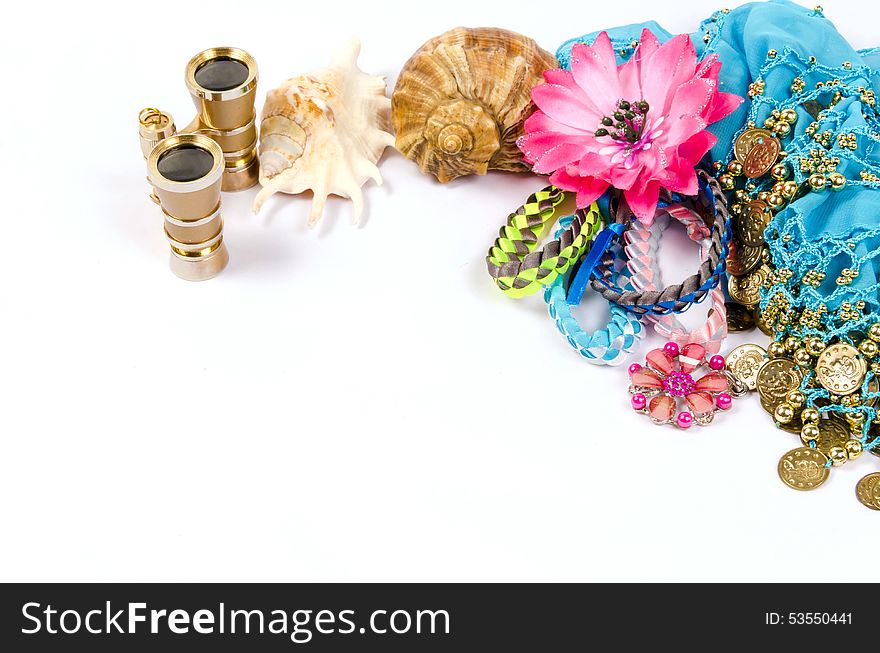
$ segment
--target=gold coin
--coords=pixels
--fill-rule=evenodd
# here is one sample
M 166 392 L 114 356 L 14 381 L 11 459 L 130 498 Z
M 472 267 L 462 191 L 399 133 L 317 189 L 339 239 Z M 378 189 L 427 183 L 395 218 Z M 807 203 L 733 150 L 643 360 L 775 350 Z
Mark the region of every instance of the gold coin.
M 762 248 L 745 245 L 732 241 L 729 245 L 729 251 L 726 263 L 728 273 L 734 276 L 741 276 L 755 269 L 762 261 Z
M 774 416 L 776 407 L 783 401 L 772 402 L 772 401 L 769 402 L 762 398 L 760 398 L 760 403 L 762 407 L 766 412 L 772 416 Z
M 788 452 L 781 459 L 778 465 L 778 473 L 782 481 L 788 486 L 794 489 L 804 491 L 812 490 L 823 484 L 829 476 L 829 471 L 826 466 L 828 459 L 826 455 L 819 450 L 806 447 L 801 447 Z
M 743 163 L 743 171 L 746 177 L 750 179 L 754 179 L 762 176 L 768 173 L 777 161 L 781 148 L 779 140 L 771 136 L 768 138 L 761 137 L 750 150 Z
M 755 128 L 748 129 L 738 136 L 734 145 L 734 153 L 735 157 L 740 163 L 744 163 L 748 155 L 759 141 L 767 139 L 775 139 L 771 131 L 764 129 Z
M 816 363 L 816 375 L 819 382 L 822 386 L 834 395 L 843 396 L 851 394 L 861 387 L 867 372 L 867 363 L 856 348 L 846 343 L 837 343 L 826 348 L 819 356 Z
M 747 307 L 728 301 L 725 305 L 727 324 L 729 332 L 741 332 L 750 330 L 755 327 L 755 321 L 753 313 Z
M 829 455 L 831 447 L 843 447 L 847 440 L 850 439 L 850 431 L 846 424 L 839 420 L 825 419 L 827 420 L 821 420 L 818 424 L 820 434 L 816 441 L 816 448 L 826 455 Z
M 864 477 L 857 483 L 856 490 L 856 494 L 859 501 L 865 506 L 871 509 L 880 511 L 880 473 L 873 473 Z
M 728 277 L 728 291 L 731 298 L 735 301 L 746 306 L 753 306 L 758 304 L 761 298 L 760 293 L 762 286 L 772 274 L 771 270 L 767 265 L 762 265 L 753 271 L 742 277 Z
M 743 210 L 734 224 L 734 231 L 739 243 L 745 246 L 759 250 L 749 254 L 757 259 L 754 268 L 760 261 L 762 252 L 761 248 L 765 243 L 764 232 L 770 221 L 770 212 L 767 204 L 760 200 L 753 200 L 743 204 Z
M 793 361 L 783 358 L 769 360 L 757 371 L 756 388 L 763 401 L 770 405 L 776 406 L 784 401 L 788 393 L 800 387 L 803 376 Z
M 768 336 L 774 336 L 774 332 L 772 328 L 764 319 L 762 311 L 757 307 L 754 311 L 754 315 L 755 323 L 758 329 L 763 333 Z
M 758 373 L 766 361 L 767 351 L 763 348 L 754 344 L 744 344 L 731 351 L 726 358 L 726 366 L 729 372 L 742 382 L 751 391 L 756 390 Z
M 852 432 L 852 427 L 846 417 L 846 413 L 839 411 L 828 409 L 827 413 L 830 420 L 840 424 L 849 432 Z M 814 403 L 816 408 L 821 411 L 828 408 L 827 404 L 820 406 L 819 403 L 819 398 Z M 860 438 L 860 428 L 859 430 L 859 436 Z M 854 437 L 851 434 L 850 437 Z
M 781 423 L 776 421 L 775 414 L 776 409 L 783 401 L 772 402 L 768 402 L 763 399 L 759 399 L 761 406 L 773 419 L 775 426 L 781 430 L 794 434 L 799 435 L 804 425 L 798 416 L 789 423 Z

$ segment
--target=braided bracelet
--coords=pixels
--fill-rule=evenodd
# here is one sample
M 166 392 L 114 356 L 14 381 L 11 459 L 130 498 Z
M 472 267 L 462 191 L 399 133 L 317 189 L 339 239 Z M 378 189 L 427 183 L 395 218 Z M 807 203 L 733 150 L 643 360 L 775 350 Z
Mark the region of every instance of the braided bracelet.
M 706 251 L 709 246 L 709 231 L 701 217 L 692 211 L 680 205 L 669 205 L 655 215 L 655 220 L 649 229 L 635 220 L 624 234 L 626 264 L 630 274 L 631 285 L 638 290 L 655 290 L 661 286 L 661 274 L 657 258 L 660 236 L 668 226 L 670 216 L 685 225 L 689 238 L 701 245 L 701 257 L 706 259 Z M 648 314 L 647 318 L 654 323 L 655 332 L 681 347 L 694 343 L 703 346 L 710 355 L 718 353 L 728 334 L 724 293 L 719 286 L 710 291 L 709 296 L 712 302 L 705 324 L 690 331 L 680 323 L 675 314 L 661 316 Z
M 557 208 L 564 198 L 564 192 L 552 186 L 548 187 L 530 196 L 524 205 L 511 214 L 487 256 L 487 267 L 497 286 L 510 297 L 519 298 L 533 293 L 550 284 L 580 258 L 600 229 L 602 222 L 601 216 L 595 204 L 587 209 L 580 209 L 574 214 L 571 224 L 554 240 L 545 245 L 543 249 L 535 250 L 541 235 L 556 217 Z
M 622 363 L 631 353 L 645 332 L 638 316 L 610 302 L 611 318 L 607 326 L 591 334 L 584 331 L 571 312 L 571 308 L 566 301 L 566 275 L 559 275 L 553 283 L 545 288 L 544 297 L 551 317 L 570 345 L 574 348 L 590 363 L 605 365 L 616 365 Z M 571 216 L 560 219 L 560 229 L 555 236 L 559 237 L 564 229 L 570 225 Z
M 607 299 L 634 313 L 664 315 L 683 312 L 695 303 L 702 301 L 718 284 L 725 271 L 730 233 L 730 222 L 725 198 L 716 180 L 705 172 L 699 169 L 700 191 L 696 197 L 684 197 L 663 191 L 660 202 L 661 206 L 678 203 L 688 206 L 703 217 L 707 225 L 711 225 L 710 244 L 704 260 L 697 273 L 678 284 L 669 286 L 662 290 L 625 290 L 616 284 L 613 271 L 615 256 L 609 251 L 605 253 L 593 271 L 592 287 Z M 627 225 L 635 218 L 623 199 L 619 195 L 611 199 L 610 220 L 617 225 Z

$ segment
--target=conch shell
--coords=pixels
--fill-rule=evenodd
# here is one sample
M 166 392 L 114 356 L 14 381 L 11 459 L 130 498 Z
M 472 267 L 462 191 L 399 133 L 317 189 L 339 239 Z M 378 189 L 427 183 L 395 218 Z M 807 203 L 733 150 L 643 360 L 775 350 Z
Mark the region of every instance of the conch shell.
M 484 174 L 490 169 L 509 171 L 530 170 L 515 142 L 523 132 L 523 122 L 534 110 L 530 95 L 531 89 L 544 81 L 542 74 L 546 69 L 559 67 L 556 59 L 538 46 L 534 40 L 510 31 L 494 28 L 463 28 L 459 27 L 429 40 L 405 64 L 392 95 L 392 119 L 396 134 L 396 147 L 404 155 L 418 164 L 422 172 L 434 174 L 439 181 L 444 183 L 463 175 Z
M 327 196 L 333 194 L 352 199 L 355 224 L 363 213 L 364 201 L 361 186 L 371 178 L 380 186 L 383 180 L 376 165 L 386 147 L 393 146 L 394 138 L 389 132 L 390 99 L 385 96 L 386 84 L 384 76 L 372 76 L 361 71 L 356 65 L 361 43 L 352 39 L 335 57 L 328 68 L 319 72 L 289 79 L 279 88 L 269 91 L 262 113 L 259 148 L 261 189 L 252 208 L 256 214 L 266 199 L 278 192 L 297 194 L 312 189 L 313 195 L 309 224 L 314 225 L 321 217 Z

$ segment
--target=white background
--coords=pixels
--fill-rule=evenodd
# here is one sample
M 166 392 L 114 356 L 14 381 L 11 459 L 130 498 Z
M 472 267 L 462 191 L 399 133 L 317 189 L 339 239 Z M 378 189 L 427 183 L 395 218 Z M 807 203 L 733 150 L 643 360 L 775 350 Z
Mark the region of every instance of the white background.
M 169 272 L 159 209 L 150 202 L 136 131 L 139 108 L 160 105 L 183 127 L 194 113 L 182 76 L 187 59 L 207 46 L 236 45 L 254 54 L 260 66 L 259 97 L 288 77 L 322 67 L 348 35 L 362 38 L 361 68 L 394 79 L 405 60 L 428 38 L 457 25 L 506 27 L 530 35 L 551 51 L 570 36 L 653 17 L 670 30 L 691 32 L 716 6 L 698 1 L 601 3 L 446 0 L 428 5 L 409 2 L 231 2 L 11 4 L 5 9 L 0 177 L 3 181 L 0 350 L 0 576 L 1 580 L 326 581 L 880 580 L 880 568 L 865 555 L 876 548 L 880 516 L 858 504 L 853 491 L 859 477 L 879 467 L 870 455 L 833 473 L 821 490 L 801 494 L 782 486 L 775 472 L 780 455 L 799 444 L 796 436 L 776 430 L 752 395 L 707 428 L 686 432 L 655 426 L 629 409 L 625 368 L 595 368 L 583 362 L 556 332 L 539 295 L 515 302 L 500 294 L 485 272 L 484 255 L 508 213 L 545 182 L 535 176 L 492 174 L 442 186 L 390 149 L 381 163 L 384 186 L 367 185 L 367 217 L 360 229 L 350 226 L 350 204 L 332 199 L 318 228 L 307 228 L 308 197 L 277 196 L 255 217 L 249 210 L 256 189 L 222 198 L 231 265 L 218 279 L 200 284 L 181 282 Z M 876 45 L 877 8 L 866 2 L 825 2 L 826 13 L 857 48 Z M 662 257 L 671 278 L 696 266 L 696 260 L 674 262 L 674 247 Z M 595 327 L 607 309 L 590 301 Z

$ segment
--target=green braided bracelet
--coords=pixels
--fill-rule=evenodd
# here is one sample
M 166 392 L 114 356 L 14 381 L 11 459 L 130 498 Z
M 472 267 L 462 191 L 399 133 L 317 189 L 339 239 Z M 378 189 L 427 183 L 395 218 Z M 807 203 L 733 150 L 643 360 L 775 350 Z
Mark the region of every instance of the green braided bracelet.
M 557 209 L 565 197 L 564 192 L 553 186 L 549 186 L 529 197 L 526 203 L 511 214 L 487 256 L 488 271 L 500 289 L 512 298 L 519 298 L 536 292 L 553 281 L 579 259 L 602 227 L 602 218 L 596 203 L 587 209 L 579 209 L 574 215 L 571 225 L 555 240 L 550 242 L 542 249 L 535 251 L 541 235 L 555 221 Z

